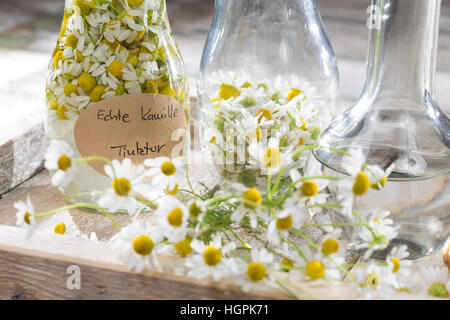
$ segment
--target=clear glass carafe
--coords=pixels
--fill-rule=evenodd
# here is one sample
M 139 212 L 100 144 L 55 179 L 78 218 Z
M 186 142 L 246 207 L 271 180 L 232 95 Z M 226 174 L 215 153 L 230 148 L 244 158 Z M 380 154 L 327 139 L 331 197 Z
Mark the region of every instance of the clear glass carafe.
M 394 222 L 400 226 L 398 237 L 392 243 L 407 244 L 413 258 L 431 254 L 440 248 L 449 234 L 450 216 L 450 121 L 447 115 L 441 111 L 435 99 L 435 89 L 434 84 L 438 38 L 440 6 L 440 0 L 378 0 L 373 2 L 376 14 L 373 18 L 373 28 L 370 33 L 366 84 L 358 101 L 335 120 L 319 138 L 319 143 L 324 146 L 348 150 L 352 148 L 361 148 L 367 158 L 366 163 L 379 166 L 384 169 L 394 165 L 385 188 L 379 191 L 373 190 L 359 201 L 358 210 L 367 210 L 375 208 L 391 209 Z M 342 155 L 325 148 L 315 149 L 314 154 L 331 171 L 346 175 L 342 167 Z M 381 258 L 389 249 L 380 254 Z
M 48 113 L 46 124 L 47 139 L 65 140 L 75 151 L 75 157 L 103 156 L 110 160 L 128 157 L 136 164 L 157 156 L 183 156 L 189 151 L 189 110 L 188 87 L 183 62 L 169 25 L 165 0 L 115 0 L 111 1 L 77 0 L 66 0 L 63 22 L 58 40 L 50 62 L 46 90 Z M 111 184 L 103 169 L 104 163 L 96 161 L 76 164 L 72 181 L 58 188 L 69 201 L 94 203 Z M 162 115 L 163 120 L 155 119 L 157 114 Z
M 269 167 L 279 167 L 293 152 L 314 142 L 320 132 L 338 112 L 336 106 L 338 79 L 338 73 L 334 54 L 324 30 L 315 0 L 285 0 L 281 1 L 263 0 L 216 0 L 214 18 L 202 58 L 198 87 L 199 103 L 200 137 L 204 156 L 209 164 L 212 172 L 219 182 L 240 182 L 248 186 L 265 185 Z M 300 170 L 304 168 L 307 151 L 291 165 Z M 289 168 L 285 168 L 284 175 L 289 175 Z M 257 155 L 255 150 L 259 150 L 262 155 Z

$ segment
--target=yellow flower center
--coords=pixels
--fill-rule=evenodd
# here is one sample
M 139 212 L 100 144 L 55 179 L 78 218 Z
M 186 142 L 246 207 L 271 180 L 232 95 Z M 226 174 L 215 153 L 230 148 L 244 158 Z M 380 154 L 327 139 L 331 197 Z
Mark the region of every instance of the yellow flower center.
M 258 124 L 256 131 L 256 135 L 257 141 L 260 141 L 262 133 L 262 130 L 260 126 Z
M 429 287 L 428 294 L 431 296 L 441 298 L 449 298 L 449 292 L 446 287 L 445 284 L 441 283 L 434 283 Z
M 58 105 L 57 106 L 56 113 L 59 120 L 68 120 L 67 116 L 65 114 L 66 111 L 69 111 L 64 106 Z
M 88 73 L 85 72 L 80 75 L 78 83 L 79 85 L 84 91 L 89 92 L 97 85 L 97 82 L 93 76 Z
M 322 243 L 322 252 L 325 254 L 329 255 L 335 253 L 337 253 L 339 249 L 339 244 L 336 240 L 332 239 L 328 239 Z
M 101 85 L 96 85 L 92 90 L 90 94 L 90 98 L 92 102 L 96 102 L 100 101 L 102 97 L 105 92 L 105 86 Z
M 128 0 L 128 3 L 132 6 L 140 6 L 143 2 L 145 0 Z
M 151 238 L 147 235 L 140 235 L 133 240 L 132 245 L 134 251 L 138 254 L 142 256 L 144 256 L 149 255 L 152 251 L 154 247 L 154 244 Z
M 208 246 L 205 250 L 203 254 L 204 262 L 209 265 L 212 266 L 216 265 L 220 262 L 222 258 L 222 254 L 220 250 L 219 249 L 212 246 Z
M 29 212 L 28 212 L 26 212 L 24 216 L 24 220 L 26 224 L 27 223 L 29 226 L 31 223 L 30 219 L 31 215 Z
M 65 95 L 70 97 L 72 94 L 73 93 L 77 93 L 77 86 L 71 82 L 69 82 L 69 83 L 65 85 L 64 90 Z
M 193 202 L 189 207 L 189 214 L 194 217 L 196 217 L 201 213 L 201 209 L 200 208 L 196 203 L 197 202 Z
M 64 223 L 62 222 L 58 224 L 54 227 L 54 232 L 55 234 L 59 234 L 64 235 L 66 231 L 66 227 Z
M 267 109 L 260 109 L 256 114 L 256 116 L 259 116 L 258 121 L 259 122 L 261 122 L 263 118 L 268 119 L 266 120 L 271 120 L 273 116 L 271 111 Z
M 114 75 L 116 77 L 120 77 L 122 74 L 122 70 L 123 66 L 122 62 L 118 61 L 119 60 L 115 60 L 107 67 L 107 71 Z
M 253 262 L 248 265 L 247 274 L 250 279 L 254 282 L 257 282 L 263 280 L 266 276 L 266 270 L 265 266 L 261 263 L 260 263 Z
M 367 285 L 368 288 L 372 290 L 376 290 L 379 289 L 380 285 L 380 279 L 379 275 L 375 273 L 370 273 L 372 274 L 367 275 L 365 285 Z
M 113 180 L 113 188 L 116 194 L 120 196 L 127 196 L 131 190 L 131 184 L 129 180 L 125 178 L 120 177 Z
M 355 178 L 355 182 L 353 186 L 353 193 L 357 196 L 361 196 L 365 194 L 368 190 L 370 187 L 370 180 L 366 173 L 362 172 L 359 172 Z
M 299 89 L 295 88 L 291 88 L 289 92 L 287 98 L 288 100 L 292 100 L 295 97 L 302 93 L 303 93 L 303 91 Z
M 244 200 L 245 200 L 251 203 L 244 203 L 244 206 L 248 208 L 254 209 L 255 208 L 260 204 L 262 200 L 262 196 L 260 192 L 257 189 L 253 188 L 249 188 L 243 195 Z
M 166 187 L 166 190 L 169 195 L 176 195 L 178 191 L 178 185 L 177 183 L 173 189 L 169 189 L 169 186 Z
M 59 50 L 60 51 L 57 51 L 55 55 L 53 60 L 53 64 L 56 69 L 59 67 L 59 61 L 64 61 L 64 56 L 63 51 Z
M 74 48 L 76 47 L 78 42 L 78 38 L 73 34 L 69 34 L 66 39 L 65 44 L 66 46 Z
M 182 225 L 183 221 L 182 222 L 183 212 L 181 208 L 177 208 L 169 212 L 168 216 L 168 220 L 169 224 L 175 227 L 179 227 Z
M 280 149 L 278 148 L 269 148 L 266 150 L 266 154 L 264 156 L 264 162 L 267 167 L 275 167 L 279 166 L 281 158 L 280 157 Z
M 192 238 L 188 236 L 183 240 L 175 244 L 174 246 L 177 252 L 180 256 L 185 257 L 192 253 L 192 249 L 190 245 L 192 240 Z
M 231 98 L 237 98 L 239 95 L 240 97 L 241 92 L 238 88 L 232 85 L 228 84 L 222 84 L 222 85 L 220 88 L 219 95 L 222 99 L 227 100 Z
M 171 176 L 171 175 L 175 174 L 176 170 L 176 168 L 174 164 L 170 161 L 164 161 L 161 165 L 161 167 L 160 167 L 163 174 L 167 176 Z
M 71 158 L 70 158 L 66 155 L 64 154 L 60 156 L 57 162 L 58 164 L 58 168 L 61 170 L 66 171 L 70 166 L 71 168 Z
M 282 230 L 289 230 L 291 227 L 293 223 L 293 220 L 291 215 L 290 215 L 285 218 L 277 219 L 277 221 L 276 225 L 277 229 Z
M 302 137 L 300 137 L 298 142 L 298 146 L 300 146 L 304 145 L 304 141 Z
M 310 261 L 306 266 L 306 273 L 311 279 L 316 280 L 320 278 L 324 277 L 325 273 L 325 268 L 324 264 L 320 261 Z
M 391 261 L 393 264 L 393 268 L 392 272 L 394 273 L 397 273 L 399 270 L 401 266 L 400 262 L 398 258 L 392 258 Z
M 381 190 L 379 189 L 384 188 L 387 181 L 387 177 L 386 176 L 384 177 L 380 180 L 379 179 L 378 183 L 372 184 L 371 187 L 372 188 L 376 190 Z
M 304 181 L 301 187 L 302 194 L 308 197 L 311 197 L 317 194 L 318 192 L 318 187 L 316 183 L 312 181 Z
M 293 260 L 292 262 L 290 259 L 289 259 L 285 257 L 282 260 L 282 265 L 287 266 L 285 267 L 293 268 L 294 266 Z

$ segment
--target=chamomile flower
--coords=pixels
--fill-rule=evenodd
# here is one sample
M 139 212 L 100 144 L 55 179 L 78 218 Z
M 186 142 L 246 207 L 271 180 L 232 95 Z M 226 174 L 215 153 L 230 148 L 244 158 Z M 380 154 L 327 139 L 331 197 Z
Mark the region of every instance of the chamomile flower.
M 241 272 L 240 276 L 236 279 L 236 284 L 240 286 L 245 293 L 252 289 L 263 286 L 265 282 L 270 276 L 269 274 L 270 270 L 274 268 L 274 264 L 275 260 L 274 255 L 264 248 L 256 249 L 251 251 L 251 261 L 248 263 L 240 263 L 239 268 Z
M 290 229 L 301 229 L 303 222 L 310 218 L 310 214 L 308 209 L 301 207 L 296 204 L 290 205 L 288 199 L 285 208 L 280 213 L 276 214 L 276 218 L 272 219 L 269 225 L 267 233 L 267 238 L 269 242 L 274 245 L 279 245 L 282 238 L 288 238 Z
M 129 225 L 123 228 L 120 233 L 111 238 L 110 243 L 112 247 L 119 250 L 119 258 L 127 264 L 128 270 L 134 270 L 139 273 L 143 271 L 144 267 L 152 264 L 153 254 L 160 245 L 163 239 L 162 235 L 155 226 L 152 226 L 146 219 L 138 219 Z
M 133 170 L 131 160 L 127 158 L 120 163 L 117 159 L 112 161 L 112 167 L 108 165 L 105 168 L 105 172 L 112 180 L 112 187 L 107 190 L 105 195 L 98 202 L 101 207 L 106 208 L 111 212 L 116 212 L 122 209 L 126 210 L 130 214 L 134 214 L 138 205 L 137 201 L 133 196 L 133 190 L 134 186 L 140 183 L 145 177 L 145 170 L 143 166 L 139 166 L 134 169 Z
M 320 192 L 325 190 L 330 182 L 326 179 L 321 179 L 313 178 L 315 179 L 304 180 L 305 177 L 302 176 L 297 169 L 292 169 L 290 172 L 290 177 L 293 182 L 299 181 L 296 185 L 298 191 L 297 194 L 299 203 L 305 204 L 306 202 L 310 205 L 322 204 L 326 202 L 329 197 L 328 193 Z M 322 172 L 319 170 L 317 171 L 311 172 L 311 176 L 322 176 Z
M 388 268 L 395 279 L 399 278 L 406 277 L 410 274 L 410 268 L 412 264 L 410 260 L 405 260 L 409 257 L 409 253 L 406 244 L 398 247 L 393 247 L 391 251 L 386 258 L 386 261 L 388 265 Z
M 330 256 L 343 256 L 345 251 L 345 247 L 340 239 L 342 234 L 342 229 L 338 228 L 337 228 L 332 231 L 333 232 L 328 233 L 323 236 L 322 237 L 318 243 L 318 245 L 322 253 L 322 254 Z
M 367 174 L 369 178 L 371 184 L 371 188 L 378 190 L 384 188 L 388 178 L 395 167 L 395 166 L 394 162 L 393 164 L 389 166 L 386 170 L 382 170 L 379 166 L 369 165 L 367 165 Z
M 158 221 L 158 225 L 162 234 L 171 242 L 175 242 L 175 243 L 184 239 L 187 233 L 187 221 L 189 216 L 189 212 L 185 205 L 179 201 L 176 197 L 172 196 L 163 197 L 159 202 L 157 211 L 155 213 L 157 217 Z
M 56 235 L 63 235 L 69 237 L 77 237 L 80 235 L 80 231 L 74 221 L 72 216 L 69 211 L 65 210 L 52 216 L 48 223 L 49 227 L 49 233 Z
M 159 158 L 149 159 L 145 160 L 144 165 L 149 168 L 147 171 L 147 176 L 152 178 L 152 184 L 155 186 L 161 186 L 169 193 L 174 191 L 184 181 L 186 172 L 185 171 L 185 158 L 179 158 L 172 160 L 167 157 L 157 157 Z
M 450 281 L 449 272 L 448 268 L 444 267 L 427 267 L 422 269 L 422 273 L 424 282 L 424 286 L 427 294 L 432 297 L 445 299 L 449 299 L 450 295 Z
M 45 154 L 45 167 L 49 170 L 56 172 L 52 175 L 51 181 L 52 185 L 58 187 L 63 187 L 70 183 L 72 179 L 76 164 L 75 160 L 73 159 L 74 153 L 73 149 L 69 145 L 68 143 L 62 140 L 52 140 Z
M 237 272 L 235 263 L 233 258 L 227 258 L 226 255 L 235 248 L 235 244 L 231 241 L 224 246 L 223 245 L 221 236 L 217 236 L 207 245 L 196 239 L 192 241 L 190 245 L 194 252 L 186 260 L 185 266 L 190 269 L 187 275 L 201 281 L 211 276 L 214 281 L 218 281 L 229 276 L 234 273 Z
M 258 220 L 258 218 L 262 218 L 260 207 L 262 200 L 262 194 L 258 189 L 254 188 L 248 188 L 240 184 L 234 184 L 233 187 L 235 190 L 242 193 L 242 202 L 236 209 L 233 213 L 231 217 L 233 221 L 238 223 L 242 221 L 245 216 L 248 216 L 250 220 L 250 225 L 252 228 L 256 228 Z
M 345 259 L 341 256 L 337 255 L 328 256 L 319 251 L 313 252 L 309 246 L 302 246 L 301 250 L 305 259 L 298 260 L 298 267 L 294 270 L 290 270 L 290 278 L 294 281 L 298 281 L 301 279 L 306 279 L 312 281 L 326 280 L 329 281 L 338 281 L 342 279 L 339 267 L 345 263 Z
M 363 226 L 358 233 L 358 237 L 363 241 L 355 247 L 358 249 L 367 249 L 364 255 L 365 259 L 369 258 L 375 250 L 384 250 L 389 244 L 398 234 L 398 230 L 399 226 L 393 226 L 393 220 L 388 218 L 390 212 L 386 210 L 375 210 L 361 214 L 362 216 L 368 222 L 368 226 Z
M 34 207 L 29 196 L 27 196 L 26 203 L 22 201 L 17 202 L 13 205 L 17 209 L 16 218 L 16 225 L 21 228 L 25 230 L 26 238 L 28 240 L 33 236 L 36 230 L 36 223 L 35 216 Z

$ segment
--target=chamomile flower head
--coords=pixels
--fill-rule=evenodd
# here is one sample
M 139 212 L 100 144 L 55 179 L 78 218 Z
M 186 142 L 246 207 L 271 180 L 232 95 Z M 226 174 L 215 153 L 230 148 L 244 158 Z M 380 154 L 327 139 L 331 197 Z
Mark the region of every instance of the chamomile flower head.
M 80 231 L 74 221 L 72 216 L 69 211 L 65 210 L 52 216 L 48 223 L 49 227 L 49 233 L 56 235 L 63 235 L 69 237 L 76 237 L 80 236 Z
M 358 292 L 362 295 L 367 299 L 373 299 L 379 295 L 384 298 L 389 298 L 393 292 L 392 283 L 389 276 L 389 270 L 385 267 L 370 263 L 368 264 L 358 272 L 356 280 L 357 288 Z
M 29 196 L 27 196 L 26 202 L 20 201 L 15 203 L 14 206 L 17 210 L 16 217 L 16 225 L 21 228 L 25 230 L 26 238 L 28 240 L 33 236 L 36 230 L 36 223 L 35 216 L 34 207 Z
M 393 164 L 389 166 L 386 170 L 382 170 L 379 166 L 369 165 L 367 165 L 367 174 L 369 178 L 371 184 L 371 188 L 378 190 L 379 190 L 385 187 L 387 180 L 395 166 L 394 162 Z
M 422 270 L 422 274 L 424 283 L 424 287 L 428 296 L 444 299 L 449 299 L 450 295 L 450 281 L 449 272 L 448 268 L 444 267 L 427 267 Z
M 51 179 L 52 185 L 58 187 L 63 187 L 70 183 L 72 179 L 75 168 L 74 152 L 68 143 L 62 140 L 52 140 L 45 154 L 45 166 L 48 170 L 55 171 Z
M 292 169 L 290 172 L 291 181 L 296 182 L 297 194 L 298 199 L 299 203 L 304 204 L 307 202 L 310 205 L 321 204 L 326 202 L 330 195 L 325 192 L 321 192 L 326 189 L 329 183 L 328 179 L 307 179 L 296 169 Z M 322 176 L 322 173 L 319 169 L 319 172 L 312 172 L 311 176 Z
M 176 242 L 180 241 L 186 237 L 187 231 L 187 221 L 189 217 L 189 212 L 185 205 L 181 202 L 174 196 L 166 196 L 168 197 L 161 198 L 158 203 L 158 208 L 156 214 L 158 221 L 158 225 L 162 234 L 171 242 Z
M 186 172 L 185 167 L 186 163 L 184 158 L 177 158 L 173 160 L 167 157 L 157 157 L 159 158 L 149 159 L 145 160 L 144 165 L 149 168 L 147 171 L 147 176 L 152 178 L 152 184 L 155 186 L 162 186 L 168 193 L 172 192 L 177 189 L 180 184 L 184 181 Z
M 245 216 L 248 216 L 250 220 L 250 224 L 252 228 L 256 228 L 258 220 L 258 218 L 264 218 L 262 212 L 260 208 L 262 202 L 263 196 L 261 192 L 256 188 L 248 188 L 243 185 L 239 184 L 233 184 L 232 188 L 237 192 L 239 192 L 242 194 L 241 203 L 232 214 L 231 218 L 233 221 L 238 223 L 242 221 Z
M 295 272 L 298 270 L 291 270 L 291 275 L 289 276 L 293 279 L 306 279 L 312 281 L 324 280 L 331 281 L 339 281 L 342 277 L 338 266 L 342 266 L 345 262 L 345 260 L 342 256 L 336 255 L 329 256 L 322 253 L 322 251 L 313 251 L 308 245 L 301 248 L 305 259 L 299 260 L 299 267 L 302 272 Z
M 269 174 L 273 175 L 277 173 L 281 167 L 287 168 L 291 166 L 293 162 L 292 157 L 292 147 L 285 150 L 281 150 L 280 145 L 279 139 L 274 138 L 270 138 L 268 142 L 260 141 L 253 140 L 250 144 L 248 149 L 250 158 L 249 163 L 252 164 L 255 169 L 261 170 L 261 174 Z
M 274 217 L 269 224 L 267 234 L 267 238 L 270 243 L 275 246 L 279 245 L 282 239 L 288 237 L 290 229 L 301 229 L 302 225 L 310 216 L 309 210 L 294 203 L 292 204 L 286 203 L 285 208 Z
M 390 241 L 397 237 L 399 226 L 393 226 L 393 220 L 388 218 L 390 214 L 390 212 L 386 210 L 375 210 L 363 213 L 362 216 L 368 222 L 368 226 L 361 227 L 358 236 L 362 241 L 357 245 L 357 249 L 367 249 L 364 255 L 365 259 L 369 258 L 375 250 L 384 250 L 389 245 Z
M 318 244 L 321 252 L 322 254 L 330 256 L 342 256 L 344 255 L 345 247 L 340 239 L 342 234 L 342 229 L 338 228 L 336 228 L 331 232 L 324 235 L 320 240 Z
M 269 272 L 274 268 L 274 264 L 275 260 L 274 255 L 264 248 L 255 249 L 251 251 L 251 259 L 249 263 L 239 263 L 239 270 L 241 270 L 241 275 L 236 279 L 236 284 L 240 286 L 244 292 L 247 292 L 253 288 L 257 287 L 262 286 L 267 278 L 269 278 Z
M 139 219 L 124 228 L 118 234 L 111 238 L 110 243 L 112 247 L 119 250 L 119 258 L 127 264 L 128 270 L 134 270 L 141 273 L 146 265 L 151 265 L 154 252 L 156 251 L 163 239 L 162 235 L 155 226 L 152 226 L 146 219 Z
M 112 180 L 112 187 L 107 190 L 106 195 L 101 198 L 98 203 L 102 207 L 107 209 L 112 212 L 116 212 L 120 210 L 125 210 L 130 214 L 134 214 L 137 207 L 137 202 L 133 196 L 133 190 L 137 184 L 139 184 L 145 177 L 145 168 L 142 166 L 137 166 L 136 168 L 132 168 L 131 160 L 127 158 L 120 162 L 117 160 L 112 160 L 112 167 L 108 165 L 105 168 L 105 172 Z
M 388 268 L 395 279 L 399 277 L 407 277 L 410 273 L 410 268 L 412 264 L 411 261 L 407 260 L 410 254 L 409 253 L 406 244 L 398 247 L 393 247 L 391 251 L 386 258 L 386 261 L 388 265 Z
M 216 236 L 208 245 L 196 239 L 192 241 L 190 245 L 194 252 L 186 260 L 185 266 L 190 269 L 187 275 L 198 280 L 202 280 L 211 277 L 214 281 L 218 281 L 231 275 L 237 272 L 236 268 L 236 264 L 233 258 L 228 258 L 226 255 L 231 251 L 235 249 L 236 245 L 232 242 L 228 242 L 224 247 L 220 236 Z

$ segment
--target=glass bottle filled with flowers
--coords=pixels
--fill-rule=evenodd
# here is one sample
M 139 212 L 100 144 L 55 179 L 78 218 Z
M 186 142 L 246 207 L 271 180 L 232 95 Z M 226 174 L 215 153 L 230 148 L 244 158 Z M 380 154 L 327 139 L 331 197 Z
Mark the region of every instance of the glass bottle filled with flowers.
M 281 177 L 288 177 L 290 169 L 303 170 L 308 153 L 296 151 L 312 144 L 336 112 L 336 90 L 338 82 L 338 74 L 334 55 L 325 32 L 314 0 L 290 1 L 251 0 L 246 1 L 216 0 L 214 20 L 203 54 L 198 88 L 199 92 L 200 133 L 203 152 L 214 176 L 221 182 L 240 182 L 249 187 L 266 184 L 268 176 L 277 174 L 282 166 L 295 157 L 294 164 L 285 170 Z

